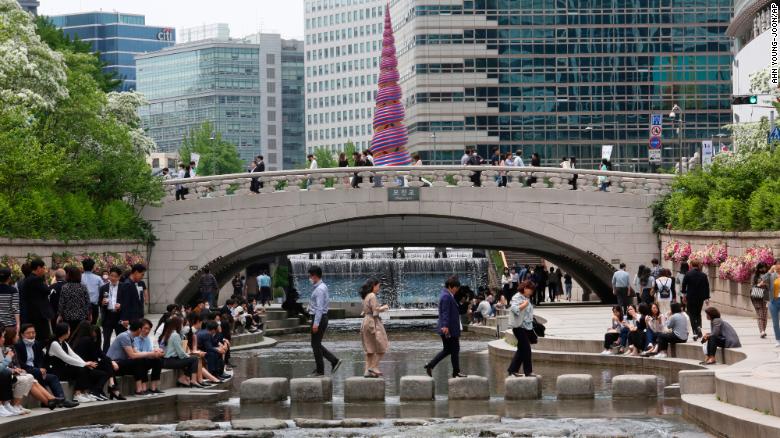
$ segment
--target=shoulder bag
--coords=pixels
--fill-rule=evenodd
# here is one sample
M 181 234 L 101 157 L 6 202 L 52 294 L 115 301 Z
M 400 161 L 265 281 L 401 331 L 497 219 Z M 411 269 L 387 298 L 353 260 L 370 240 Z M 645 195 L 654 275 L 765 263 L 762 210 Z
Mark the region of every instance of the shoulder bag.
M 750 295 L 752 299 L 756 299 L 756 300 L 760 299 L 767 300 L 767 295 L 768 289 L 757 285 L 753 285 L 751 289 L 751 291 Z

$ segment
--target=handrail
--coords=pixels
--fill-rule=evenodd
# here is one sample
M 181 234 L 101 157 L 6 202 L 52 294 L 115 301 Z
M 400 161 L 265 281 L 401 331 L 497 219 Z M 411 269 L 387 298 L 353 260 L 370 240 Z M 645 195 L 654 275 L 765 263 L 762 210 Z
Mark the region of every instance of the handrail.
M 332 177 L 344 176 L 364 173 L 371 176 L 378 174 L 382 176 L 388 176 L 397 175 L 401 176 L 418 175 L 425 175 L 440 171 L 497 172 L 506 172 L 510 176 L 538 173 L 555 173 L 565 175 L 586 175 L 650 179 L 661 180 L 672 180 L 675 176 L 670 174 L 623 172 L 619 171 L 605 171 L 590 169 L 567 169 L 555 167 L 514 167 L 485 165 L 473 166 L 450 165 L 424 166 L 368 167 L 348 167 L 326 168 L 268 171 L 256 173 L 243 172 L 239 173 L 166 180 L 162 184 L 169 185 L 188 183 L 193 183 L 239 179 L 247 179 L 262 178 L 267 181 L 274 177 L 326 175 Z

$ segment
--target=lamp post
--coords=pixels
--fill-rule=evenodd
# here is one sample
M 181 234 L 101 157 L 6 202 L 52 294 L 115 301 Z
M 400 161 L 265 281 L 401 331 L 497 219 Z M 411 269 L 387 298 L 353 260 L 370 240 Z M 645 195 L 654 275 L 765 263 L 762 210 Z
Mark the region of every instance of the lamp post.
M 676 104 L 675 104 L 669 114 L 670 120 L 671 118 L 673 125 L 675 120 L 679 121 L 678 122 L 678 128 L 677 132 L 679 141 L 679 158 L 680 174 L 684 173 L 683 172 L 683 112 L 681 108 Z
M 433 132 L 432 132 L 430 136 L 432 140 L 433 144 L 433 165 L 436 165 L 437 144 L 436 143 L 436 135 L 435 131 Z

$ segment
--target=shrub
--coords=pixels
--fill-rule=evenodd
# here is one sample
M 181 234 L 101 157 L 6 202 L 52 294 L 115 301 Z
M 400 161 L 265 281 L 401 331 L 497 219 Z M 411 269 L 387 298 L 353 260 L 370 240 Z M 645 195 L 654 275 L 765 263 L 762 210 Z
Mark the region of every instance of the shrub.
M 134 219 L 135 215 L 133 210 L 127 203 L 117 200 L 106 203 L 101 210 L 101 221 L 99 234 L 112 238 L 129 237 L 133 236 L 136 232 L 134 225 Z
M 727 231 L 732 230 L 742 230 L 746 228 L 748 221 L 744 202 L 738 199 L 732 198 L 725 198 L 714 196 L 710 196 L 707 207 L 704 213 L 707 228 L 717 230 Z
M 702 214 L 706 207 L 706 202 L 698 197 L 687 197 L 683 192 L 676 192 L 671 195 L 665 209 L 667 217 L 669 218 L 673 228 L 683 230 L 700 230 L 704 228 L 705 222 Z
M 748 202 L 747 213 L 749 220 L 750 228 L 754 230 L 776 230 L 780 229 L 780 178 L 773 180 L 768 180 L 761 184 L 757 190 L 753 192 Z

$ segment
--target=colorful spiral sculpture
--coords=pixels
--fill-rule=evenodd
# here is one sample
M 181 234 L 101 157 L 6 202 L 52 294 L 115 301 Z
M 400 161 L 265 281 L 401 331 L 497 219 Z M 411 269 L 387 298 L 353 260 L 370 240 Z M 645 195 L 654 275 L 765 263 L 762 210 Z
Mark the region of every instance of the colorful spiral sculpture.
M 386 5 L 382 52 L 381 56 L 379 80 L 373 123 L 374 132 L 370 149 L 373 154 L 375 166 L 395 166 L 410 165 L 412 161 L 411 157 L 405 146 L 407 142 L 407 133 L 406 128 L 403 124 L 404 110 L 401 102 L 402 92 L 398 83 L 399 77 L 389 6 Z

